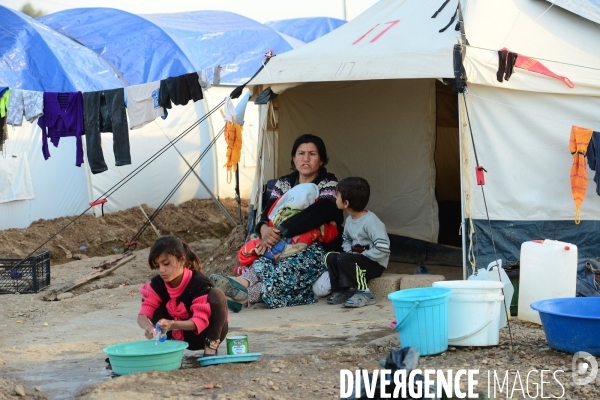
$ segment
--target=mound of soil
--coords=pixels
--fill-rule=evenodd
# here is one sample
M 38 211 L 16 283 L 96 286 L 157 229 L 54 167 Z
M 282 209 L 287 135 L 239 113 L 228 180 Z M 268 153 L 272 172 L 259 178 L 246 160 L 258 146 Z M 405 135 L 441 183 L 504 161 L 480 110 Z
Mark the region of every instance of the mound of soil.
M 77 259 L 123 253 L 126 244 L 132 239 L 147 220 L 139 208 L 135 207 L 124 211 L 108 214 L 98 218 L 88 213 L 77 220 L 39 250 L 50 250 L 52 264 L 60 264 L 69 261 L 73 258 Z M 234 227 L 212 199 L 194 199 L 176 206 L 168 204 L 154 220 L 153 224 L 161 235 L 174 235 L 189 243 L 209 239 L 219 239 L 228 235 Z M 33 222 L 28 229 L 12 229 L 0 231 L 0 258 L 20 258 L 25 257 L 71 221 L 74 217 L 66 217 L 50 220 L 40 220 Z M 138 240 L 137 250 L 149 247 L 158 236 L 152 227 L 148 227 Z M 237 201 L 228 198 L 220 200 L 235 220 L 237 213 Z M 247 215 L 249 202 L 242 199 L 242 213 L 245 221 Z M 147 215 L 151 215 L 155 210 L 143 204 L 142 207 Z

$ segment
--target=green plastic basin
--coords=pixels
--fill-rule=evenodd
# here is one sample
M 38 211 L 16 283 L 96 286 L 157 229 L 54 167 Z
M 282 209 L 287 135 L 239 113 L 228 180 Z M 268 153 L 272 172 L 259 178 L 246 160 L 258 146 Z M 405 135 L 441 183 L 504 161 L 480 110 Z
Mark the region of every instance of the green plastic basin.
M 141 372 L 154 370 L 165 371 L 175 370 L 181 367 L 184 350 L 188 347 L 188 343 L 181 341 L 169 340 L 158 343 L 154 340 L 144 340 L 117 344 L 106 347 L 102 350 L 108 357 L 114 373 L 120 375 L 124 375 L 135 372 Z

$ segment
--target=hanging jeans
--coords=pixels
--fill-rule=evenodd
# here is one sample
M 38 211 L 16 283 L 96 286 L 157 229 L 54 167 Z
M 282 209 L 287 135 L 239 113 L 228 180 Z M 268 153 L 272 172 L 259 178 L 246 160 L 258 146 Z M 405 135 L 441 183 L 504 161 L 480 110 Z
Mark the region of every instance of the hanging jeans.
M 124 101 L 124 89 L 107 90 L 83 93 L 84 107 L 85 132 L 88 161 L 92 174 L 102 173 L 108 169 L 103 156 L 101 141 L 101 132 L 113 132 L 113 149 L 115 160 L 115 166 L 131 165 L 130 148 L 126 113 Z
M 596 275 L 600 273 L 600 263 L 595 259 L 579 259 L 577 266 L 577 273 L 576 296 L 579 297 L 600 297 L 600 284 L 596 279 Z

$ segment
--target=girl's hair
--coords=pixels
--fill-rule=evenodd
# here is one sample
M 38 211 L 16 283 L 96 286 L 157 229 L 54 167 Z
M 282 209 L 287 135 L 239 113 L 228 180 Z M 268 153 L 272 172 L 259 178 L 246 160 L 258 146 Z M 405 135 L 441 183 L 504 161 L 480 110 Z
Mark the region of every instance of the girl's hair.
M 158 268 L 154 261 L 161 255 L 164 254 L 172 255 L 178 259 L 185 257 L 185 267 L 193 271 L 202 271 L 202 266 L 199 258 L 186 243 L 173 236 L 164 236 L 157 239 L 153 244 L 149 252 L 148 262 L 151 269 L 156 269 Z
M 294 162 L 294 158 L 296 154 L 297 149 L 301 144 L 312 143 L 316 146 L 321 160 L 323 162 L 322 167 L 326 166 L 328 162 L 328 158 L 325 144 L 321 138 L 315 135 L 311 134 L 305 134 L 296 138 L 292 148 L 291 157 L 291 166 L 293 171 L 296 170 Z

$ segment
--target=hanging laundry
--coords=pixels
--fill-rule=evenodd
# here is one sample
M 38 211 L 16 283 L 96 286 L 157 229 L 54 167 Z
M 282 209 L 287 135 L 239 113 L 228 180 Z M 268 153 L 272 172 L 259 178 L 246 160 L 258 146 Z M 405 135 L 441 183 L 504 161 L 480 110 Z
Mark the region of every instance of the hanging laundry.
M 231 98 L 229 97 L 225 97 L 224 108 L 224 118 L 225 122 L 232 122 L 237 113 L 236 108 L 233 103 Z
M 89 92 L 83 93 L 86 145 L 88 161 L 91 172 L 95 174 L 103 172 L 108 169 L 103 156 L 101 136 L 101 132 L 113 132 L 113 149 L 115 160 L 115 166 L 131 165 L 130 148 L 126 113 L 124 99 L 124 89 L 120 88 L 118 89 Z
M 519 54 L 511 52 L 504 48 L 504 49 L 498 51 L 499 59 L 499 65 L 497 73 L 497 79 L 499 82 L 503 82 L 503 80 L 509 81 L 510 78 L 514 71 L 514 67 Z
M 170 77 L 160 81 L 159 100 L 159 106 L 167 109 L 171 109 L 172 103 L 177 97 L 177 77 Z
M 533 58 L 525 56 L 521 54 L 513 53 L 505 48 L 498 51 L 499 57 L 499 68 L 497 74 L 497 78 L 499 82 L 502 82 L 501 74 L 501 70 L 508 70 L 508 66 L 511 62 L 514 67 L 526 70 L 532 72 L 548 76 L 562 81 L 570 88 L 574 88 L 575 86 L 570 80 L 569 78 L 556 74 L 551 71 L 540 62 Z M 510 71 L 509 76 L 504 78 L 508 80 L 513 71 Z M 508 59 L 512 53 L 514 59 Z
M 219 66 L 214 67 L 213 76 L 213 81 L 212 85 L 215 86 L 219 86 L 220 84 L 221 78 L 221 74 L 222 70 L 221 65 L 217 65 Z
M 226 158 L 227 160 L 226 164 L 223 166 L 227 168 L 227 183 L 231 183 L 232 179 L 232 171 L 237 171 L 237 165 L 239 162 L 241 157 L 242 143 L 242 132 L 243 128 L 237 123 L 235 121 L 236 110 L 230 98 L 226 98 L 224 106 L 225 116 L 225 126 L 224 133 L 227 146 Z
M 570 151 L 573 156 L 573 162 L 570 174 L 572 193 L 576 208 L 575 223 L 580 224 L 580 208 L 585 196 L 588 182 L 585 159 L 586 152 L 593 132 L 591 129 L 584 128 L 576 126 L 572 126 L 570 136 L 569 147 Z
M 7 138 L 6 117 L 0 117 L 0 153 L 3 152 L 4 141 L 5 142 Z
M 206 69 L 204 70 L 198 71 L 199 78 L 199 82 L 200 86 L 204 89 L 210 89 L 212 85 L 208 77 L 207 71 Z
M 32 123 L 43 114 L 43 92 L 16 89 L 12 89 L 8 105 L 8 111 L 6 123 L 15 126 L 22 126 L 23 114 L 28 122 Z
M 590 169 L 596 172 L 594 177 L 594 181 L 596 184 L 596 193 L 600 196 L 600 132 L 594 131 L 591 138 L 590 142 L 588 146 L 586 155 Z
M 10 97 L 11 89 L 7 88 L 4 92 L 0 98 L 0 117 L 6 117 L 7 115 L 7 111 Z
M 194 102 L 203 99 L 202 89 L 199 82 L 199 77 L 197 73 L 193 72 L 194 73 L 185 74 L 177 77 L 177 86 L 176 97 L 172 99 L 174 104 L 179 105 L 187 105 L 190 99 Z
M 551 71 L 541 63 L 535 59 L 521 55 L 520 54 L 517 58 L 515 66 L 518 68 L 545 75 L 562 81 L 570 88 L 574 88 L 575 86 L 567 77 L 561 76 L 556 74 Z
M 42 151 L 46 161 L 50 156 L 49 148 L 47 142 L 49 137 L 52 144 L 57 148 L 61 137 L 76 137 L 76 164 L 79 168 L 84 162 L 82 140 L 81 138 L 84 133 L 83 96 L 81 92 L 68 92 L 64 93 L 50 92 L 45 92 L 43 96 L 44 100 L 44 114 L 38 120 L 38 125 L 42 130 Z
M 163 116 L 165 112 L 164 108 L 159 105 L 159 95 L 161 82 L 158 81 L 140 85 L 130 86 L 125 89 L 126 93 L 127 113 L 129 117 L 129 129 L 138 129 L 158 118 Z
M 8 137 L 8 131 L 6 128 L 6 122 L 7 112 L 10 95 L 11 90 L 8 88 L 4 88 L 2 95 L 0 97 L 0 152 L 2 152 L 4 144 Z

